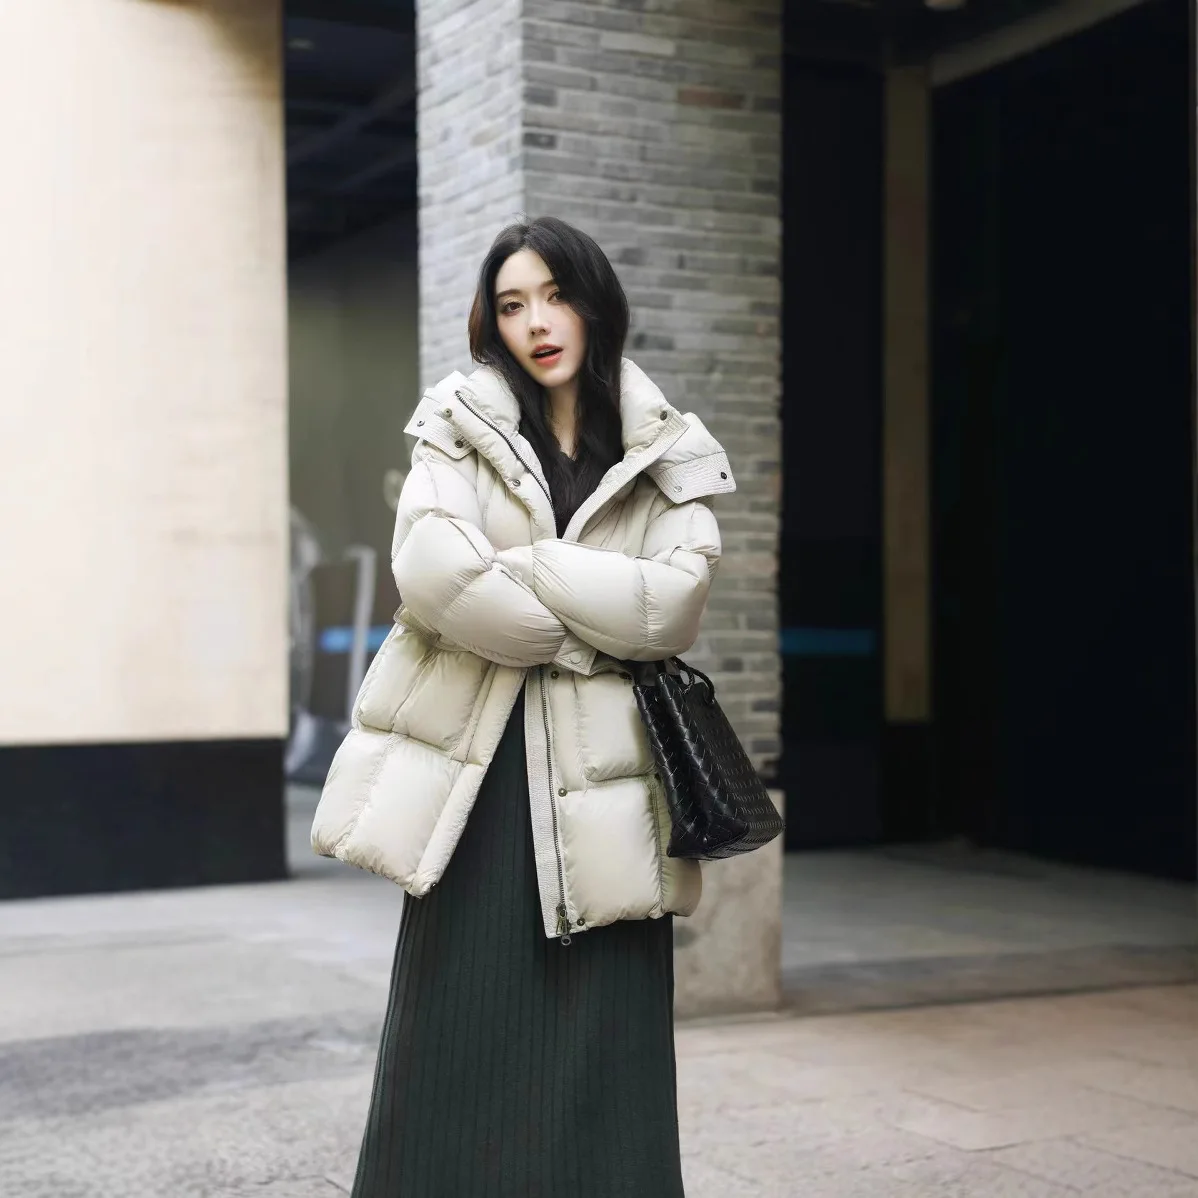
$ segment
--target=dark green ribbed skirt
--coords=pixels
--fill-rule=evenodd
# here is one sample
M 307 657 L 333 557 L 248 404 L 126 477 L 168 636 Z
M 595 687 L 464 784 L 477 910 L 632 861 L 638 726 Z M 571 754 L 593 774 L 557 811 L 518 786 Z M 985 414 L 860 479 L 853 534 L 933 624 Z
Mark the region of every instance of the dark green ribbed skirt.
M 459 844 L 439 885 L 425 899 L 405 899 L 370 1107 L 352 1198 L 679 1198 L 683 1193 L 679 1154 L 673 1026 L 672 920 L 624 921 L 577 935 L 568 948 L 544 935 L 533 856 L 521 700 L 513 712 Z

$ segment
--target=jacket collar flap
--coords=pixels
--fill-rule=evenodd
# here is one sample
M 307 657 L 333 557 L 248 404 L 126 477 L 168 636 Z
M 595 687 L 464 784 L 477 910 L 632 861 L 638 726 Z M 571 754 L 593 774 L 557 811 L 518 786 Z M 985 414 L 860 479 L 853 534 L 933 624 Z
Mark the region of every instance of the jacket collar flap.
M 688 412 L 683 417 L 688 427 L 661 457 L 645 471 L 667 498 L 676 503 L 733 492 L 737 489 L 726 453 L 697 416 Z
M 621 422 L 625 459 L 610 472 L 600 492 L 616 491 L 642 469 L 671 501 L 678 503 L 735 491 L 736 485 L 724 450 L 695 414 L 683 415 L 669 405 L 659 387 L 631 360 L 623 359 L 621 379 Z M 516 465 L 519 458 L 512 445 L 524 443 L 519 436 L 519 404 L 500 375 L 491 368 L 482 366 L 467 377 L 456 371 L 426 392 L 405 432 L 428 441 L 456 459 L 477 446 L 492 462 Z M 526 465 L 545 483 L 539 462 L 533 457 Z
M 471 451 L 471 446 L 454 424 L 454 413 L 451 405 L 457 391 L 467 380 L 456 371 L 435 387 L 425 392 L 404 431 L 408 435 L 431 444 L 453 459 L 459 460 Z
M 665 435 L 678 433 L 679 426 L 669 427 L 678 414 L 671 407 L 658 387 L 630 359 L 623 359 L 621 373 L 621 433 L 625 454 L 631 454 L 657 441 Z M 455 389 L 465 385 L 471 394 L 473 403 L 487 420 L 509 435 L 518 429 L 520 418 L 518 402 L 501 376 L 492 368 L 483 366 L 466 378 L 456 372 L 433 389 L 433 393 L 445 392 L 447 398 L 452 399 Z

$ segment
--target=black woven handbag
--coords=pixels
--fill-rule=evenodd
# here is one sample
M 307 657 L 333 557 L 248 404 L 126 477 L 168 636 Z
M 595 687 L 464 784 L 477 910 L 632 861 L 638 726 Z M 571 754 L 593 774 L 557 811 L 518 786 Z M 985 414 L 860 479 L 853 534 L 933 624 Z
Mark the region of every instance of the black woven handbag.
M 774 839 L 783 829 L 783 821 L 715 697 L 715 688 L 708 677 L 676 658 L 668 662 L 630 663 L 636 698 L 670 811 L 672 831 L 667 853 L 670 857 L 714 860 L 752 851 Z

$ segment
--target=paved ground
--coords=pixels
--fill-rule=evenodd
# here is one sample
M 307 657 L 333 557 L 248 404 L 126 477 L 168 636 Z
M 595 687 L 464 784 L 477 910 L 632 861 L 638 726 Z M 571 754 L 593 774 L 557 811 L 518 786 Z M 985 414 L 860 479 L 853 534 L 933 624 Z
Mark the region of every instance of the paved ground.
M 789 1006 L 798 1013 L 827 1013 L 1142 985 L 1198 984 L 1198 889 L 1194 885 L 1064 865 L 954 843 L 787 855 L 785 862 L 782 965 Z M 340 864 L 313 857 L 308 839 L 319 791 L 294 785 L 288 792 L 288 836 L 291 867 L 304 877 L 341 870 Z
M 317 868 L 304 878 L 276 885 L 0 905 L 0 1196 L 11 1198 L 334 1198 L 348 1189 L 365 1109 L 399 906 L 393 887 L 355 871 Z M 689 1198 L 874 1198 L 931 1198 L 1198 1197 L 1198 986 L 1174 987 L 853 1015 L 684 1027 L 679 1034 L 681 1108 Z
M 809 1013 L 913 1004 L 930 1000 L 991 998 L 1129 985 L 1198 982 L 1198 890 L 1192 885 L 1056 864 L 1010 854 L 945 844 L 889 847 L 861 851 L 793 854 L 786 859 L 783 974 L 793 1005 Z

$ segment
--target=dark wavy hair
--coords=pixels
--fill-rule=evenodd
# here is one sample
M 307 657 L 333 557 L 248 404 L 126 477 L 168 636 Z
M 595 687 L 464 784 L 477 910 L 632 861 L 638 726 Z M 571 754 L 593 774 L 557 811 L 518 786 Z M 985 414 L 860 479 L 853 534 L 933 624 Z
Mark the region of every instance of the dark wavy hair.
M 473 359 L 498 371 L 519 402 L 522 433 L 536 451 L 546 474 L 560 536 L 580 504 L 595 490 L 605 473 L 623 457 L 620 412 L 621 362 L 630 320 L 627 298 L 613 266 L 594 239 L 558 218 L 542 217 L 508 226 L 497 236 L 483 262 L 469 319 L 470 348 Z M 564 301 L 583 319 L 587 329 L 587 351 L 578 379 L 576 452 L 573 465 L 564 457 L 551 428 L 546 391 L 513 358 L 499 334 L 494 285 L 502 263 L 522 248 L 532 250 L 545 261 Z

